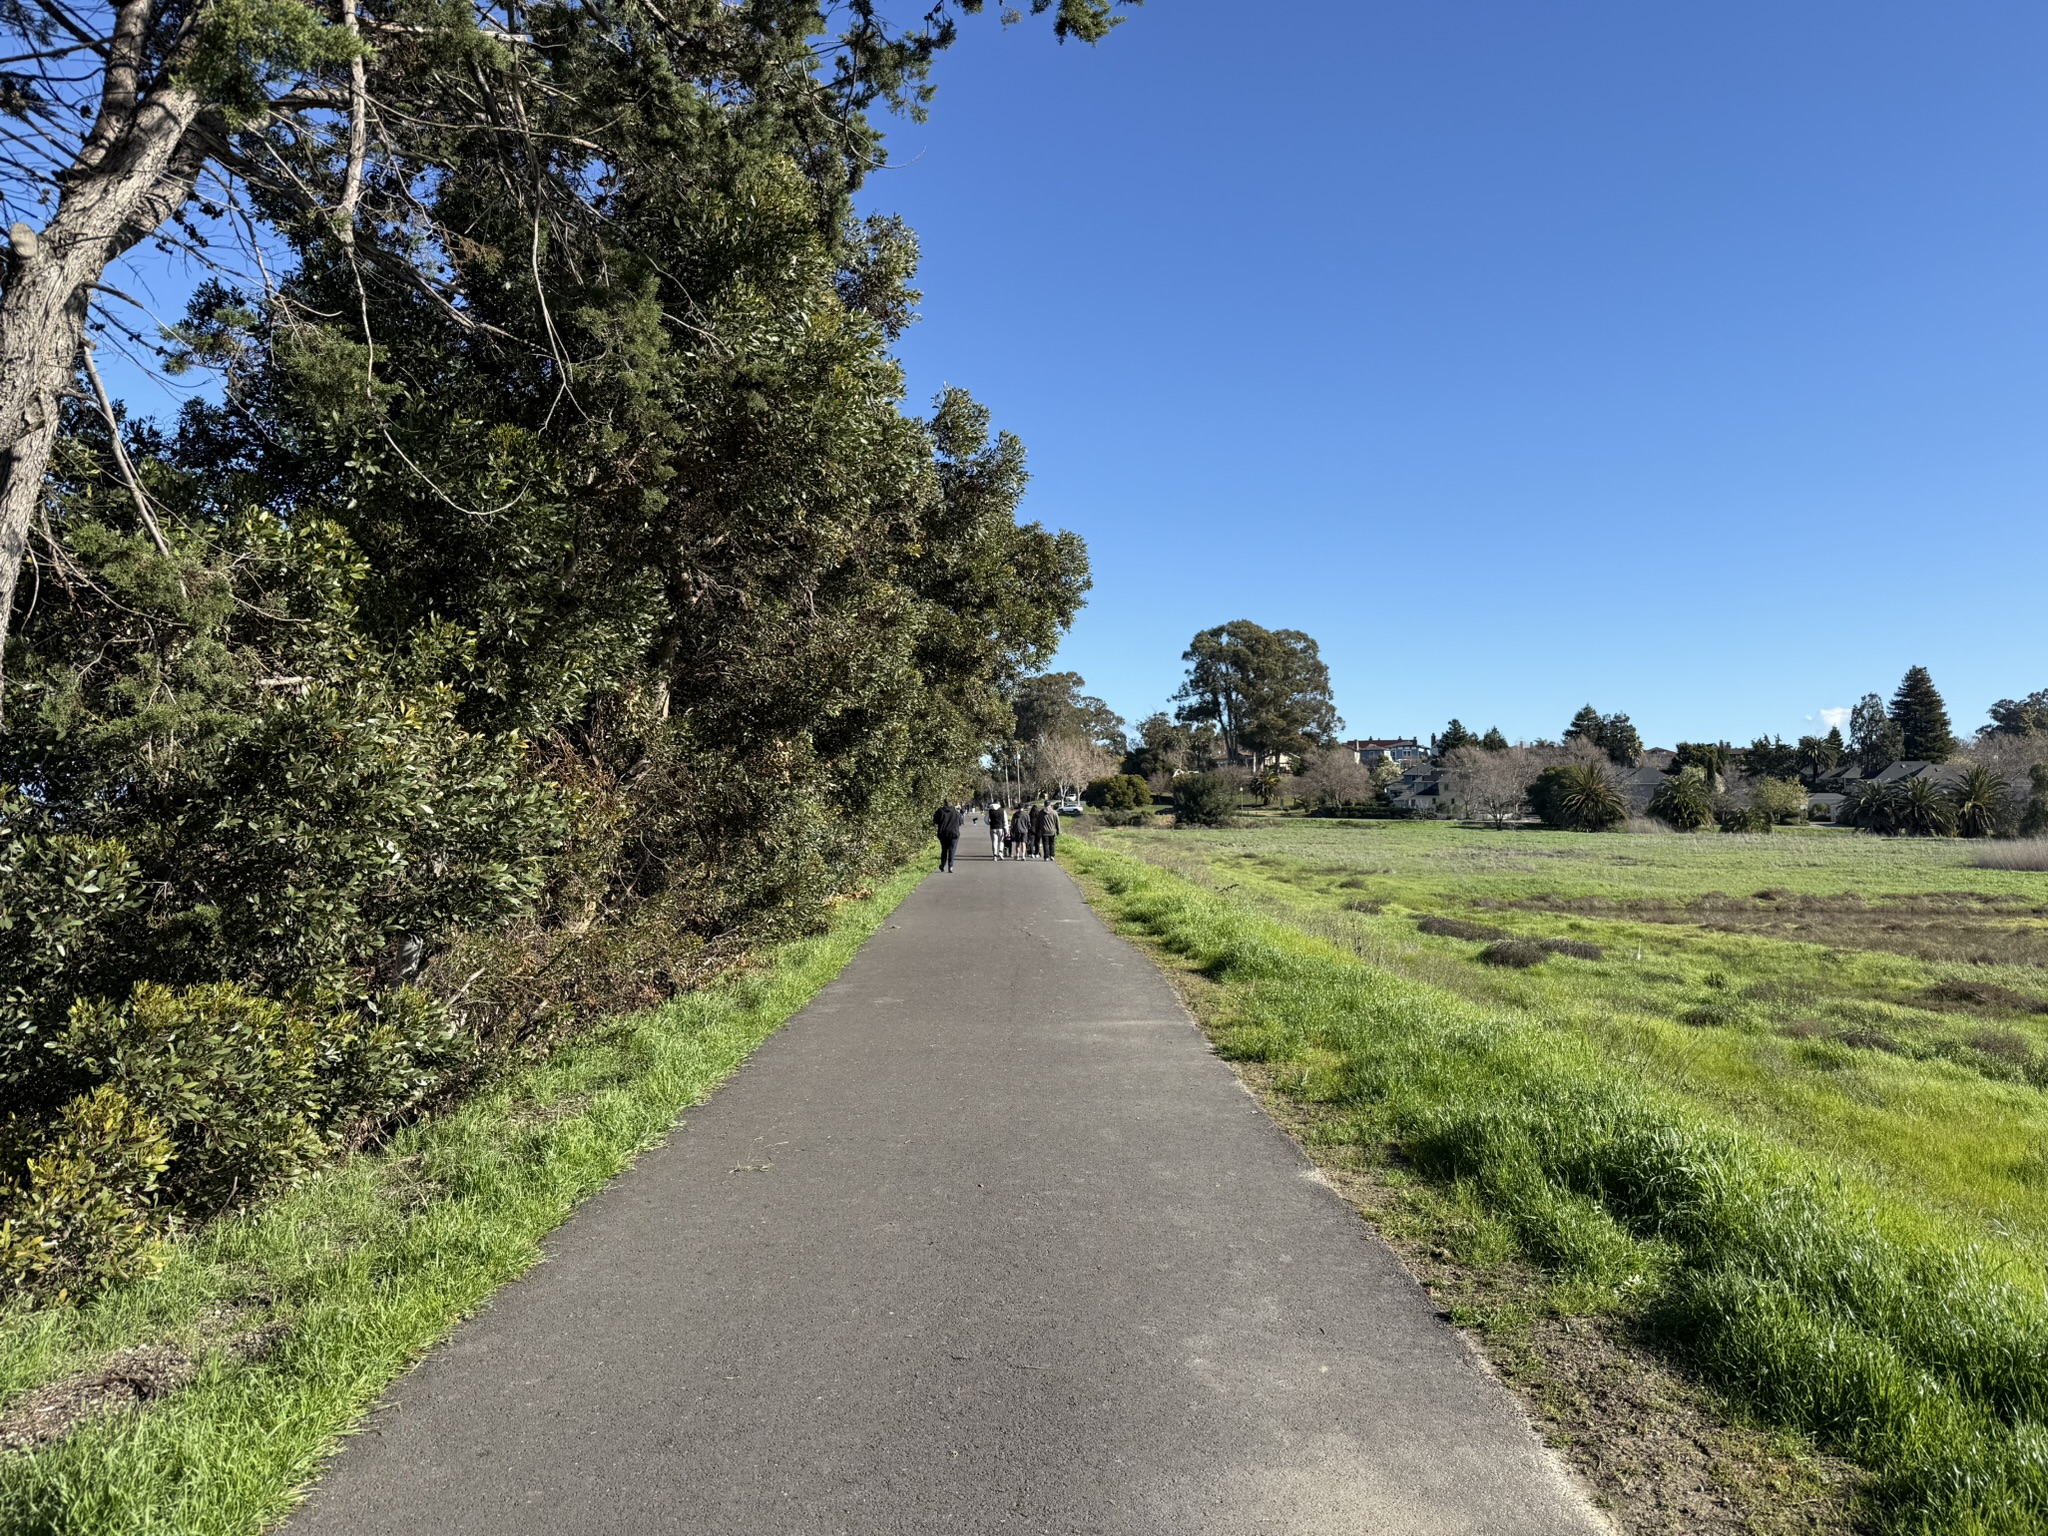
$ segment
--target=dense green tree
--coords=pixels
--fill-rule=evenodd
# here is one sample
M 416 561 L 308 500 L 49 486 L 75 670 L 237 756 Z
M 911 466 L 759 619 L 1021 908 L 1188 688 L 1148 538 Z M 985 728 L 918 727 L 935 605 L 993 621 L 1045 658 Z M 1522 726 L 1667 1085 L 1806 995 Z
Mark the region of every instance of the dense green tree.
M 1896 829 L 1905 835 L 1920 836 L 1951 836 L 1957 830 L 1957 806 L 1944 787 L 1922 775 L 1901 781 L 1895 793 L 1893 815 Z
M 1891 701 L 1889 716 L 1899 729 L 1902 760 L 1943 763 L 1955 754 L 1958 744 L 1953 734 L 1944 702 L 1925 667 L 1916 665 L 1908 668 Z
M 1015 717 L 1014 737 L 1026 743 L 1044 737 L 1077 736 L 1119 756 L 1126 751 L 1125 722 L 1102 699 L 1081 693 L 1085 681 L 1077 672 L 1041 673 L 1018 680 L 1009 696 Z
M 1432 740 L 1433 751 L 1440 755 L 1478 744 L 1479 739 L 1454 717 L 1442 733 Z
M 0 1190 L 21 1173 L 37 1134 L 103 1091 L 108 1124 L 166 1099 L 188 1060 L 229 1076 L 285 1052 L 319 1079 L 289 1115 L 246 1093 L 252 1173 L 423 1101 L 491 1030 L 508 1051 L 555 1038 L 579 1012 L 662 995 L 717 953 L 812 925 L 828 898 L 896 861 L 1014 723 L 1013 695 L 1045 665 L 1089 583 L 1080 540 L 1018 522 L 1024 450 L 960 390 L 912 413 L 890 347 L 914 308 L 915 241 L 898 221 L 855 216 L 854 194 L 883 149 L 869 107 L 922 102 L 924 62 L 950 35 L 944 4 L 906 37 L 854 4 L 835 42 L 818 6 L 773 0 L 528 11 L 517 46 L 476 33 L 468 15 L 404 4 L 378 15 L 376 152 L 351 218 L 334 141 L 257 114 L 236 141 L 304 191 L 265 207 L 283 233 L 261 291 L 202 290 L 177 338 L 186 361 L 220 377 L 166 436 L 69 403 L 37 487 L 33 593 L 15 608 L 0 786 L 0 1083 L 16 1116 L 0 1146 Z M 85 1006 L 107 1051 L 59 1061 L 56 1029 Z M 175 1168 L 241 1126 L 179 1119 Z M 1104 17 L 1095 0 L 1061 0 L 1060 23 L 1076 36 Z
M 1136 740 L 1127 752 L 1122 767 L 1123 772 L 1147 778 L 1184 771 L 1203 771 L 1213 766 L 1218 751 L 1214 726 L 1192 726 L 1180 723 L 1164 712 L 1157 712 L 1139 722 L 1135 732 Z
M 1992 723 L 1989 729 L 1996 734 L 2011 736 L 2027 736 L 2048 734 L 2048 689 L 2036 691 L 2018 699 L 2000 699 L 1992 705 L 1989 712 Z
M 1617 766 L 1632 767 L 1639 765 L 1643 755 L 1643 744 L 1639 734 L 1626 714 L 1618 713 L 1602 719 L 1598 745 Z
M 1743 772 L 1754 778 L 1791 779 L 1798 777 L 1800 766 L 1799 748 L 1785 743 L 1777 736 L 1757 737 L 1741 754 Z
M 2048 837 L 2048 764 L 2037 763 L 2030 766 L 2027 801 L 2017 828 L 2019 835 L 2027 837 Z
M 1597 746 L 1601 744 L 1604 721 L 1598 710 L 1588 702 L 1574 716 L 1562 734 L 1562 740 L 1567 743 L 1582 741 L 1589 745 Z
M 1223 772 L 1213 771 L 1186 774 L 1176 779 L 1173 786 L 1176 828 L 1218 828 L 1231 826 L 1237 807 L 1237 788 Z
M 1509 749 L 1510 743 L 1497 726 L 1489 728 L 1480 740 L 1479 745 L 1486 751 L 1504 751 Z
M 433 331 L 453 326 L 479 354 L 511 358 L 556 419 L 621 427 L 624 418 L 606 409 L 603 358 L 649 362 L 662 315 L 673 343 L 748 371 L 752 346 L 690 306 L 662 308 L 700 274 L 649 235 L 653 225 L 696 226 L 696 255 L 712 261 L 777 240 L 792 215 L 844 226 L 860 176 L 885 157 L 869 110 L 881 103 L 920 115 L 930 97 L 927 68 L 982 0 L 937 0 L 906 28 L 893 27 L 871 0 L 671 0 L 664 6 L 571 1 L 517 14 L 395 0 L 374 9 L 190 0 L 123 0 L 82 10 L 51 0 L 9 0 L 0 18 L 0 102 L 11 152 L 0 158 L 0 200 L 45 209 L 40 233 L 22 224 L 0 269 L 0 643 L 17 617 L 18 580 L 64 398 L 74 393 L 106 266 L 145 239 L 186 236 L 218 257 L 225 240 L 196 228 L 194 208 L 221 227 L 250 229 L 248 267 L 268 287 L 283 243 L 340 279 L 344 309 L 320 309 L 307 289 L 296 319 L 357 318 L 364 351 L 402 339 L 405 319 L 356 284 L 399 290 Z M 336 357 L 330 408 L 378 413 L 395 393 L 434 392 L 432 375 Z M 841 270 L 847 305 L 886 325 L 906 312 L 891 249 Z M 451 413 L 448 423 L 478 461 L 471 474 L 437 482 L 453 496 L 475 477 L 523 484 L 513 448 Z M 1061 36 L 1096 41 L 1116 23 L 1109 0 L 1034 0 Z M 402 428 L 381 446 L 391 460 L 406 454 Z M 658 396 L 666 384 L 658 365 L 641 379 Z M 621 460 L 643 441 L 620 435 Z M 800 184 L 808 209 L 782 195 Z
M 1176 716 L 1182 723 L 1212 726 L 1218 731 L 1227 754 L 1257 756 L 1327 747 L 1343 723 L 1334 710 L 1328 670 L 1312 637 L 1295 630 L 1271 630 L 1240 620 L 1197 633 L 1182 658 L 1188 665 L 1187 677 L 1175 697 L 1181 703 Z
M 1880 696 L 1874 693 L 1865 695 L 1851 711 L 1849 746 L 1859 771 L 1867 777 L 1894 763 L 1906 758 L 1903 730 L 1899 723 L 1892 718 Z
M 1881 835 L 1896 835 L 1899 830 L 1899 797 L 1897 784 L 1882 784 L 1870 779 L 1862 779 L 1850 785 L 1836 819 L 1839 823 Z
M 1643 746 L 1639 734 L 1626 713 L 1603 716 L 1589 703 L 1575 715 L 1563 734 L 1564 743 L 1582 742 L 1599 749 L 1614 763 L 1621 766 L 1634 766 L 1642 760 Z

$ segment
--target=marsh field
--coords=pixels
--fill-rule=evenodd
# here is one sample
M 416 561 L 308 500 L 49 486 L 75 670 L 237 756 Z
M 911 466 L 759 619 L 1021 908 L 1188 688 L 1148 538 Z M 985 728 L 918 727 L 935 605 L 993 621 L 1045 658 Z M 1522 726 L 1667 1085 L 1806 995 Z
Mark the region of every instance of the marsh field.
M 2048 874 L 1975 867 L 1981 845 L 1798 829 L 1762 836 L 1487 831 L 1441 823 L 1275 820 L 1226 831 L 1102 830 L 1074 850 L 1076 866 L 1111 920 L 1213 985 L 1206 1021 L 1224 1054 L 1263 1065 L 1280 1088 L 1316 1110 L 1315 1135 L 1383 1155 L 1461 1215 L 1464 1253 L 1477 1264 L 1511 1256 L 1548 1276 L 1547 1310 L 1619 1319 L 1715 1385 L 1742 1416 L 1799 1433 L 1868 1469 L 1857 1523 L 1896 1531 L 2048 1531 Z

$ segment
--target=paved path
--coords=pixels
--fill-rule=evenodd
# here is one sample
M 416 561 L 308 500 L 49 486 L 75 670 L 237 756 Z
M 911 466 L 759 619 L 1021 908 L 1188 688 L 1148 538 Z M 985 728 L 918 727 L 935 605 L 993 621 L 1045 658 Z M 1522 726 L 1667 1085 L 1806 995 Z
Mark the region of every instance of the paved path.
M 1312 1533 L 1584 1533 L 1604 1530 L 1499 1388 L 1380 1244 L 1213 1057 L 1156 969 L 1101 925 L 1055 866 L 992 863 L 970 835 L 957 874 L 929 877 L 843 974 L 663 1146 L 587 1204 L 548 1242 L 548 1259 L 393 1388 L 368 1430 L 347 1445 L 288 1536 L 651 1536 L 655 1533 L 810 1536 Z

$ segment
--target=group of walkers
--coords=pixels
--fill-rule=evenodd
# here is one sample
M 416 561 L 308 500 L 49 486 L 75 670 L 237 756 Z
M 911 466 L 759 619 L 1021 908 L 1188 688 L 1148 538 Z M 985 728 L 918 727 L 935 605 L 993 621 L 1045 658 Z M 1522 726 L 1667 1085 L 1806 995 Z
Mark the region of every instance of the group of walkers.
M 1007 816 L 1001 802 L 992 803 L 988 811 L 989 827 L 993 854 L 996 859 L 1037 858 L 1053 860 L 1060 829 L 1060 813 L 1048 803 L 1041 801 L 1033 805 L 1021 805 L 1011 809 Z
M 1060 828 L 1059 811 L 1046 801 L 1030 805 L 1020 805 L 1006 810 L 1000 801 L 990 805 L 986 811 L 993 856 L 996 860 L 1024 858 L 1054 860 Z M 972 813 L 965 807 L 950 804 L 939 807 L 932 820 L 941 849 L 940 872 L 953 873 L 959 837 Z

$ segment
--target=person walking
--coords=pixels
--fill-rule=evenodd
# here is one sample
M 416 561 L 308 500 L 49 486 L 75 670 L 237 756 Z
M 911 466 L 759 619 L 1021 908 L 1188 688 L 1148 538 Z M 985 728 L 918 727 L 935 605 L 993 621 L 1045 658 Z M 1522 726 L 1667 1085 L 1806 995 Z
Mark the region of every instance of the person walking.
M 993 857 L 997 860 L 1003 859 L 1006 834 L 1004 811 L 1001 802 L 993 802 L 988 811 L 988 822 Z
M 1023 808 L 1025 840 L 1026 844 L 1025 857 L 1035 859 L 1038 854 L 1039 819 L 1038 808 L 1034 803 Z
M 1040 843 L 1044 859 L 1051 862 L 1055 859 L 1056 843 L 1061 830 L 1059 809 L 1053 805 L 1048 805 L 1045 809 L 1045 825 L 1041 834 Z
M 1020 805 L 1013 809 L 1009 817 L 1007 829 L 1008 857 L 1013 860 L 1021 858 L 1028 825 L 1028 809 Z
M 933 820 L 941 851 L 939 868 L 941 872 L 949 873 L 954 872 L 954 863 L 957 845 L 965 816 L 959 807 L 951 804 L 944 804 L 935 812 Z

